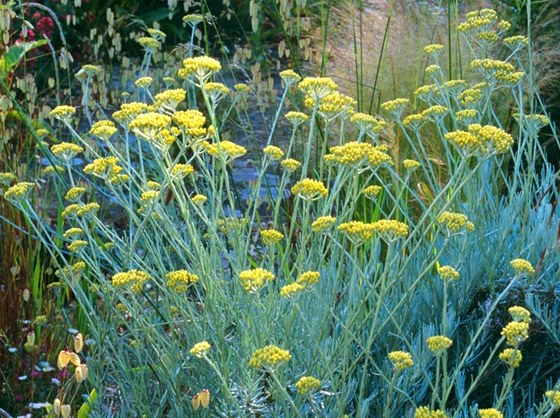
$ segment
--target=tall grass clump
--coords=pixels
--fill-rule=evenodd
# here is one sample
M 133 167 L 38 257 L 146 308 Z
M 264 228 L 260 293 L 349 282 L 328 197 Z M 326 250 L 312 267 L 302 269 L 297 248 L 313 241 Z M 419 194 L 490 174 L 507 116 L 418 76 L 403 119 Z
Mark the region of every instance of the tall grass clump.
M 448 79 L 439 58 L 443 45 L 426 46 L 430 82 L 416 92 L 422 107 L 410 114 L 410 100 L 399 98 L 381 104 L 382 116 L 355 112 L 355 100 L 338 92 L 336 83 L 328 77 L 302 77 L 291 69 L 280 73 L 285 91 L 303 96 L 302 107 L 276 114 L 291 122 L 291 138 L 284 148 L 285 139 L 272 134 L 264 145 L 257 175 L 248 192 L 236 179 L 236 168 L 249 150 L 223 137 L 225 118 L 250 90 L 240 83 L 231 88 L 213 80 L 223 65 L 209 56 L 188 56 L 174 78 L 180 88 L 152 91 L 148 64 L 138 84 L 138 95 L 111 114 L 94 121 L 86 133 L 76 129 L 77 108 L 59 105 L 51 113 L 54 123 L 70 140 L 50 146 L 49 157 L 56 162 L 42 181 L 53 186 L 65 202 L 63 231 L 42 217 L 30 202 L 38 181 L 32 179 L 4 186 L 3 196 L 26 216 L 31 233 L 47 248 L 61 278 L 74 295 L 87 322 L 87 330 L 59 353 L 57 366 L 68 373 L 49 409 L 51 415 L 69 416 L 83 393 L 89 416 L 187 416 L 206 411 L 209 416 L 502 417 L 526 416 L 551 417 L 560 406 L 560 388 L 554 379 L 559 351 L 557 282 L 558 256 L 555 174 L 547 164 L 534 168 L 543 156 L 536 137 L 548 118 L 531 112 L 527 97 L 526 38 L 506 35 L 509 25 L 489 9 L 469 13 L 459 29 L 473 55 L 468 80 Z M 497 111 L 507 97 L 515 102 L 516 131 L 506 133 Z M 409 143 L 410 156 L 402 154 L 383 139 L 399 130 Z M 443 151 L 437 159 L 427 153 L 425 131 L 435 132 Z M 505 61 L 492 59 L 490 44 L 501 42 L 512 51 Z

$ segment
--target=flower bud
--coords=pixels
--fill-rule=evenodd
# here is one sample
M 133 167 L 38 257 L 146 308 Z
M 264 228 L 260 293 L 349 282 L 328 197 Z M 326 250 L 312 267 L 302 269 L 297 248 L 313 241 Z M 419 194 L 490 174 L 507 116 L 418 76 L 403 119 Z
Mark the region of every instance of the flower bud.
M 81 333 L 79 333 L 75 336 L 74 341 L 74 348 L 76 353 L 80 353 L 82 351 L 83 347 L 83 337 Z

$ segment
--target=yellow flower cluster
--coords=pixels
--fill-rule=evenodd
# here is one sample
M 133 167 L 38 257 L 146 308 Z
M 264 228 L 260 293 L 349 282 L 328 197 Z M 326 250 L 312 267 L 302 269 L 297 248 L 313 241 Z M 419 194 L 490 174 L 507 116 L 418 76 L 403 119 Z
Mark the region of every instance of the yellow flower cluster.
M 489 153 L 493 152 L 500 153 L 505 153 L 510 149 L 513 143 L 513 137 L 500 128 L 489 125 L 482 126 L 478 124 L 472 124 L 468 126 L 468 131 L 476 137 L 476 141 L 480 150 L 485 153 Z
M 51 116 L 59 120 L 64 121 L 68 120 L 68 119 L 76 113 L 76 109 L 74 107 L 65 105 L 62 105 L 55 107 L 50 113 Z
M 212 99 L 216 100 L 222 96 L 229 94 L 230 90 L 224 84 L 217 82 L 208 82 L 203 85 L 205 90 L 209 94 Z
M 282 80 L 286 83 L 286 86 L 299 82 L 301 80 L 301 76 L 299 75 L 294 71 L 290 69 L 286 70 L 284 70 L 280 72 L 280 76 Z
M 553 406 L 553 409 L 559 409 L 560 407 L 560 391 L 556 390 L 550 390 L 545 392 L 545 396 L 549 399 Z
M 154 39 L 160 39 L 164 40 L 167 36 L 164 32 L 158 29 L 150 28 L 149 27 L 148 32 Z
M 524 322 L 512 321 L 507 324 L 502 330 L 501 335 L 506 337 L 508 345 L 516 347 L 519 344 L 524 341 L 528 338 L 529 322 Z
M 403 166 L 406 170 L 411 171 L 412 171 L 420 167 L 421 165 L 421 163 L 415 160 L 408 159 L 404 159 L 406 160 L 403 160 Z
M 247 153 L 247 149 L 244 147 L 234 143 L 230 141 L 225 140 L 218 143 L 211 144 L 207 142 L 203 143 L 204 148 L 209 155 L 222 159 L 227 162 L 244 155 Z
M 306 77 L 299 83 L 298 88 L 307 96 L 313 99 L 315 103 L 320 102 L 322 98 L 323 98 L 337 89 L 337 85 L 331 78 L 327 77 Z
M 425 406 L 416 409 L 415 412 L 414 418 L 447 418 L 447 416 L 444 411 L 438 410 L 432 410 Z
M 234 90 L 235 90 L 240 93 L 243 94 L 249 93 L 251 91 L 250 87 L 243 83 L 238 83 L 233 86 Z
M 449 231 L 451 233 L 455 233 L 459 232 L 464 229 L 470 232 L 474 231 L 474 223 L 470 222 L 467 216 L 463 214 L 446 211 L 444 211 L 437 219 L 438 224 L 445 226 Z
M 373 230 L 383 235 L 390 240 L 398 238 L 402 238 L 408 236 L 409 230 L 408 225 L 402 222 L 394 220 L 388 220 L 384 219 L 376 221 L 372 224 Z
M 476 88 L 474 86 L 461 92 L 458 97 L 460 102 L 463 106 L 470 107 L 476 107 L 483 98 L 483 90 L 484 86 L 481 85 Z
M 321 381 L 315 377 L 309 376 L 302 376 L 295 385 L 297 390 L 299 394 L 304 395 L 312 391 L 318 390 L 321 386 Z
M 530 262 L 524 259 L 518 258 L 520 259 L 515 259 L 510 262 L 511 267 L 519 274 L 534 274 L 535 272 L 534 268 Z
M 83 147 L 76 144 L 65 142 L 60 143 L 51 146 L 51 152 L 56 156 L 63 160 L 68 161 L 73 158 L 79 153 L 83 152 Z
M 268 345 L 263 348 L 255 350 L 250 360 L 249 365 L 251 368 L 274 367 L 281 363 L 288 362 L 292 357 L 289 351 L 278 347 L 273 345 Z
M 196 195 L 192 197 L 192 203 L 198 206 L 202 206 L 207 200 L 207 197 L 205 196 L 200 194 L 196 194 Z
M 526 323 L 530 323 L 531 321 L 531 316 L 530 312 L 526 309 L 520 306 L 513 306 L 508 309 L 509 314 L 511 315 L 514 321 Z
M 424 47 L 424 52 L 429 55 L 435 55 L 440 53 L 443 49 L 443 45 L 439 44 L 431 44 Z
M 305 113 L 293 111 L 289 111 L 291 112 L 286 113 L 285 117 L 295 126 L 307 121 L 310 118 Z
M 501 360 L 510 366 L 514 368 L 520 367 L 519 366 L 523 358 L 521 351 L 517 349 L 507 348 L 501 353 L 499 355 L 500 360 Z
M 80 217 L 92 216 L 93 215 L 100 209 L 100 205 L 98 203 L 92 202 L 79 207 L 76 211 L 76 214 Z
M 380 134 L 387 125 L 385 121 L 380 120 L 368 114 L 357 112 L 350 117 L 350 121 L 356 125 L 362 134 L 366 134 L 369 136 L 374 137 Z
M 75 278 L 79 278 L 81 274 L 86 268 L 86 264 L 82 261 L 78 261 L 72 265 L 64 267 L 61 269 L 55 271 L 55 275 L 58 277 Z
M 175 110 L 180 103 L 186 99 L 186 91 L 183 89 L 171 89 L 160 93 L 155 96 L 154 106 L 159 109 L 163 109 L 168 110 L 168 109 Z
M 412 114 L 405 117 L 402 122 L 403 126 L 412 127 L 410 128 L 415 129 L 419 128 L 426 119 L 422 114 Z
M 492 408 L 488 408 L 486 409 L 479 409 L 478 413 L 479 411 L 480 418 L 502 418 L 504 417 L 502 413 L 496 409 Z
M 459 278 L 459 272 L 454 268 L 450 266 L 442 266 L 438 268 L 438 273 L 441 279 L 445 281 L 449 281 L 458 280 Z
M 4 195 L 6 199 L 10 200 L 16 202 L 14 201 L 24 200 L 28 198 L 30 193 L 36 188 L 36 184 L 29 182 L 20 182 L 11 187 L 7 189 Z
M 391 157 L 383 151 L 381 147 L 376 147 L 369 143 L 356 142 L 352 141 L 340 146 L 335 146 L 330 149 L 330 153 L 325 156 L 325 160 L 333 161 L 339 164 L 355 168 L 369 167 L 374 168 L 386 165 L 391 165 L 392 161 Z
M 519 35 L 514 36 L 508 37 L 503 39 L 503 43 L 507 46 L 513 49 L 528 45 L 528 38 L 525 36 Z
M 426 74 L 431 75 L 432 75 L 441 70 L 441 67 L 438 65 L 433 64 L 428 66 L 425 69 Z
M 409 99 L 402 98 L 398 98 L 393 100 L 388 101 L 381 104 L 381 109 L 392 114 L 398 119 L 402 114 L 410 102 Z
M 202 341 L 202 342 L 197 343 L 191 348 L 190 353 L 195 356 L 201 358 L 206 356 L 207 352 L 211 349 L 211 345 L 206 341 Z
M 150 278 L 149 274 L 145 272 L 134 269 L 125 272 L 121 272 L 116 274 L 112 276 L 112 285 L 118 287 L 131 285 L 131 292 L 137 293 L 141 291 L 145 282 L 147 282 Z
M 323 182 L 316 180 L 306 178 L 306 179 L 301 180 L 292 186 L 291 193 L 306 200 L 312 201 L 327 196 L 328 191 Z
M 402 351 L 393 351 L 388 354 L 388 358 L 393 364 L 394 369 L 399 372 L 411 367 L 415 364 L 414 363 L 410 354 L 410 353 Z
M 276 146 L 270 145 L 263 149 L 263 153 L 268 156 L 273 160 L 277 161 L 281 159 L 284 155 L 284 153 L 282 149 Z
M 213 74 L 221 70 L 221 66 L 220 62 L 212 58 L 205 56 L 198 57 L 188 58 L 183 61 L 183 68 L 179 69 L 178 76 L 183 79 L 193 76 L 198 79 L 199 82 L 202 83 Z
M 138 43 L 147 50 L 156 50 L 159 48 L 160 44 L 157 40 L 151 37 L 141 37 L 137 39 Z
M 331 226 L 336 222 L 336 218 L 331 216 L 324 216 L 317 218 L 312 224 L 312 228 L 314 232 L 321 232 L 325 230 Z
M 262 230 L 261 229 L 260 234 L 262 241 L 265 246 L 273 245 L 279 242 L 284 238 L 284 234 L 274 229 L 269 229 L 267 230 Z
M 81 228 L 73 227 L 71 228 L 70 228 L 64 232 L 63 237 L 66 239 L 74 239 L 80 237 L 84 232 Z
M 121 173 L 122 167 L 118 165 L 119 161 L 117 157 L 111 156 L 112 157 L 107 157 L 95 159 L 92 163 L 87 164 L 84 168 L 84 173 L 93 175 L 104 179 L 108 179 L 117 175 Z
M 87 76 L 92 77 L 98 75 L 102 72 L 102 67 L 95 65 L 90 64 L 86 64 L 82 66 L 81 70 L 85 72 Z
M 362 193 L 368 198 L 371 199 L 375 199 L 376 196 L 382 191 L 382 187 L 378 185 L 370 185 L 364 189 Z
M 149 112 L 147 113 L 139 114 L 130 123 L 128 127 L 137 134 L 147 139 L 153 139 L 165 129 L 169 127 L 171 122 L 171 118 L 170 116 L 154 112 Z
M 0 172 L 0 185 L 8 186 L 13 182 L 17 180 L 17 178 L 13 173 L 5 172 Z
M 175 112 L 172 118 L 173 120 L 182 131 L 191 138 L 196 139 L 205 138 L 207 131 L 204 127 L 206 120 L 205 116 L 201 112 L 197 110 L 192 110 L 188 110 Z
M 267 281 L 274 281 L 274 274 L 264 269 L 260 268 L 255 269 L 242 271 L 239 275 L 241 282 L 242 286 L 246 291 L 251 292 L 255 291 L 263 287 Z
M 294 283 L 288 284 L 284 286 L 280 289 L 280 293 L 281 297 L 287 298 L 295 295 L 296 294 L 305 290 L 305 287 L 300 284 L 296 282 Z
M 296 282 L 297 283 L 305 287 L 310 286 L 315 284 L 319 282 L 320 276 L 320 272 L 316 271 L 308 271 L 299 275 L 299 276 Z
M 356 105 L 356 101 L 352 98 L 336 91 L 335 91 L 323 97 L 318 108 L 318 112 L 326 119 L 331 120 L 339 116 L 345 118 L 352 115 L 354 113 L 354 109 Z M 308 108 L 315 108 L 315 99 L 309 95 L 305 103 Z
M 176 179 L 182 179 L 184 178 L 195 171 L 193 166 L 190 164 L 186 164 L 178 163 L 173 166 L 170 171 L 170 175 Z
M 524 76 L 524 73 L 520 71 L 516 71 L 514 66 L 511 64 L 503 61 L 490 59 L 476 59 L 471 62 L 471 68 L 479 70 L 487 79 L 491 79 L 502 83 L 514 85 Z
M 100 120 L 93 124 L 93 125 L 89 132 L 92 135 L 97 137 L 103 141 L 109 140 L 112 136 L 118 132 L 118 130 L 113 122 L 108 120 Z
M 419 99 L 426 101 L 428 101 L 430 97 L 434 94 L 438 92 L 438 88 L 437 88 L 436 84 L 428 84 L 430 85 L 425 85 L 421 86 L 415 90 L 414 95 Z
M 178 271 L 173 271 L 166 274 L 167 284 L 168 287 L 178 293 L 181 293 L 187 290 L 190 285 L 199 282 L 199 278 L 198 275 L 189 272 L 185 270 L 176 270 Z
M 146 88 L 150 86 L 152 84 L 153 80 L 153 78 L 148 76 L 144 77 L 141 77 L 136 80 L 134 84 L 135 84 L 135 86 L 142 88 Z
M 288 171 L 289 172 L 293 172 L 297 170 L 301 165 L 302 164 L 298 161 L 294 159 L 285 159 L 280 163 L 282 167 Z
M 446 350 L 452 345 L 453 341 L 447 337 L 443 336 L 432 336 L 426 340 L 428 347 L 430 351 L 437 355 L 440 354 Z
M 71 252 L 76 253 L 80 251 L 88 245 L 87 241 L 81 240 L 75 240 L 68 245 L 68 250 Z
M 457 121 L 467 124 L 473 121 L 476 117 L 478 113 L 479 112 L 475 109 L 466 109 L 456 112 L 456 117 Z
M 121 105 L 120 109 L 112 114 L 113 119 L 115 119 L 123 127 L 127 128 L 131 121 L 135 119 L 139 115 L 148 111 L 149 107 L 147 104 L 138 102 L 132 102 L 128 103 L 125 103 Z
M 357 244 L 372 238 L 375 231 L 374 225 L 370 223 L 366 223 L 359 221 L 352 221 L 343 223 L 338 226 L 338 230 L 342 232 L 348 236 L 353 242 Z
M 229 217 L 217 220 L 217 225 L 222 233 L 226 233 L 237 232 L 241 229 L 248 224 L 249 220 L 246 218 Z
M 494 23 L 498 21 L 497 13 L 491 9 L 481 9 L 483 10 L 468 12 L 466 16 L 467 18 L 466 22 L 462 23 L 457 27 L 458 31 L 463 32 L 470 31 L 476 29 L 481 29 L 487 31 Z
M 423 117 L 437 121 L 441 120 L 449 111 L 449 109 L 443 106 L 439 105 L 434 105 L 424 110 L 421 114 Z

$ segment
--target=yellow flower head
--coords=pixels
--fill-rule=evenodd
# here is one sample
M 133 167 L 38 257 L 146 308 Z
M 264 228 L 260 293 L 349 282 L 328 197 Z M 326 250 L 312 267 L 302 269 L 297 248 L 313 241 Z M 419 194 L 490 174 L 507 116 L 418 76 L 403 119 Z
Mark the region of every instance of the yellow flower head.
M 199 279 L 198 275 L 189 272 L 185 270 L 176 270 L 178 271 L 173 271 L 166 274 L 167 284 L 168 287 L 173 290 L 177 293 L 181 293 L 186 291 L 191 284 L 198 283 Z
M 234 90 L 241 94 L 246 94 L 250 92 L 251 90 L 251 88 L 247 85 L 243 83 L 238 83 L 233 86 Z
M 193 355 L 200 358 L 205 357 L 207 353 L 211 348 L 211 346 L 207 341 L 203 341 L 194 345 L 190 352 Z
M 297 170 L 301 165 L 302 164 L 298 161 L 294 159 L 285 159 L 280 163 L 282 167 L 288 171 L 289 172 L 293 172 Z
M 289 111 L 291 112 L 286 113 L 285 117 L 295 126 L 297 126 L 307 121 L 310 118 L 305 113 L 293 111 Z
M 323 182 L 317 180 L 307 179 L 309 178 L 298 181 L 291 189 L 291 193 L 306 200 L 312 201 L 327 196 L 328 191 Z
M 450 233 L 457 233 L 463 230 L 466 230 L 470 232 L 474 231 L 474 223 L 470 222 L 467 216 L 463 214 L 446 211 L 444 211 L 437 219 L 438 224 L 442 225 L 447 228 Z
M 284 155 L 284 152 L 279 147 L 271 145 L 269 145 L 263 149 L 263 153 L 269 157 L 273 160 L 277 161 L 281 159 Z
M 135 84 L 136 87 L 145 88 L 149 87 L 152 83 L 153 82 L 153 78 L 148 76 L 144 77 L 141 77 L 136 80 L 134 84 Z
M 192 76 L 202 83 L 212 75 L 221 70 L 221 66 L 220 62 L 212 58 L 205 56 L 188 58 L 183 61 L 183 68 L 178 71 L 178 76 L 183 79 L 188 78 Z
M 151 37 L 141 37 L 137 39 L 137 41 L 142 47 L 148 51 L 153 51 L 158 49 L 160 45 L 160 42 L 159 42 L 155 39 Z
M 154 105 L 158 110 L 176 110 L 177 106 L 186 99 L 186 90 L 178 88 L 180 89 L 172 89 L 164 91 L 156 95 Z
M 298 86 L 301 91 L 315 101 L 315 103 L 319 103 L 324 97 L 333 92 L 337 89 L 337 85 L 331 78 L 327 77 L 306 77 L 300 82 Z
M 517 349 L 507 348 L 501 353 L 499 355 L 500 360 L 501 360 L 510 366 L 514 368 L 520 367 L 519 366 L 522 360 L 522 355 L 521 351 Z
M 66 239 L 75 239 L 83 235 L 84 231 L 81 228 L 73 227 L 74 228 L 70 228 L 64 232 L 63 237 Z
M 452 345 L 453 341 L 447 337 L 443 336 L 432 336 L 426 340 L 428 347 L 430 351 L 437 355 L 442 353 L 446 350 Z
M 120 110 L 113 113 L 112 116 L 121 126 L 127 128 L 131 121 L 135 119 L 139 115 L 148 111 L 149 107 L 147 104 L 143 103 L 135 102 L 121 104 Z
M 403 159 L 403 167 L 408 171 L 412 171 L 420 167 L 421 165 L 419 161 L 409 159 L 405 159 L 404 161 Z
M 227 162 L 244 155 L 247 153 L 247 149 L 230 141 L 225 140 L 218 143 L 213 144 L 207 143 L 203 143 L 203 145 L 209 155 L 222 159 Z
M 131 285 L 131 291 L 134 293 L 139 293 L 143 288 L 143 284 L 148 281 L 150 277 L 148 273 L 134 269 L 125 272 L 121 272 L 116 274 L 112 276 L 112 286 L 119 287 Z
M 56 119 L 63 121 L 67 121 L 76 113 L 76 109 L 74 107 L 65 105 L 61 105 L 54 108 L 50 113 L 50 115 Z
M 530 312 L 526 309 L 520 306 L 513 306 L 508 309 L 509 314 L 511 315 L 514 321 L 521 322 L 530 323 L 531 321 L 531 316 Z
M 530 262 L 524 259 L 515 259 L 510 262 L 510 264 L 515 271 L 519 274 L 533 274 L 536 272 Z
M 506 337 L 508 345 L 512 346 L 516 346 L 520 343 L 526 340 L 528 336 L 529 323 L 523 322 L 512 321 L 505 326 L 502 330 L 501 335 Z
M 438 273 L 441 279 L 445 281 L 454 281 L 459 279 L 459 272 L 454 268 L 450 266 L 442 266 L 438 268 Z
M 492 408 L 488 408 L 486 409 L 479 409 L 478 413 L 479 411 L 480 418 L 502 418 L 504 417 L 502 413 L 496 409 Z
M 75 240 L 68 245 L 68 250 L 71 252 L 76 253 L 80 251 L 88 245 L 87 241 L 81 240 Z
M 284 238 L 284 234 L 274 229 L 269 229 L 267 230 L 262 230 L 261 229 L 260 234 L 262 241 L 265 246 L 273 245 L 279 242 Z
M 273 345 L 268 345 L 261 349 L 255 350 L 249 363 L 250 368 L 272 368 L 282 363 L 289 361 L 292 357 L 289 351 L 278 347 Z
M 108 120 L 102 120 L 93 124 L 93 125 L 89 132 L 92 135 L 97 137 L 103 141 L 109 140 L 112 136 L 118 132 L 118 130 L 113 122 Z
M 205 196 L 200 194 L 196 194 L 196 195 L 192 197 L 192 203 L 198 206 L 202 206 L 207 200 L 207 197 Z
M 336 218 L 331 216 L 324 216 L 317 218 L 312 224 L 312 228 L 314 232 L 321 232 L 329 228 L 336 222 Z
M 117 157 L 107 157 L 95 159 L 92 163 L 88 164 L 84 167 L 84 173 L 89 174 L 105 179 L 118 174 L 122 171 L 122 167 L 118 166 L 119 161 Z
M 338 230 L 342 232 L 347 235 L 350 240 L 357 244 L 365 241 L 373 237 L 373 235 L 376 229 L 374 225 L 370 223 L 366 223 L 359 221 L 353 221 L 349 222 L 343 223 L 338 226 Z
M 385 102 L 381 105 L 381 109 L 387 112 L 392 114 L 397 120 L 402 114 L 410 102 L 410 99 L 400 98 L 399 98 Z
M 389 240 L 406 237 L 408 235 L 409 229 L 407 224 L 394 220 L 378 220 L 372 224 L 373 230 L 379 233 L 384 236 Z
M 170 116 L 154 112 L 150 112 L 137 115 L 127 127 L 143 138 L 152 140 L 165 129 L 169 128 L 171 122 L 171 118 Z
M 402 351 L 393 351 L 388 354 L 388 358 L 393 364 L 394 369 L 399 372 L 411 367 L 415 364 L 414 363 L 410 354 L 410 353 Z
M 316 271 L 308 271 L 301 274 L 300 274 L 296 282 L 297 283 L 305 287 L 318 283 L 318 282 L 320 278 L 320 272 Z
M 372 200 L 376 198 L 378 194 L 382 191 L 382 187 L 377 185 L 370 185 L 364 189 L 362 193 L 368 198 Z
M 438 410 L 432 410 L 425 406 L 416 409 L 415 412 L 414 418 L 447 418 L 447 416 L 444 411 Z
M 17 178 L 13 173 L 5 172 L 0 172 L 0 186 L 8 186 L 12 184 L 13 182 L 17 180 Z
M 83 152 L 83 147 L 76 144 L 65 142 L 60 143 L 51 146 L 51 152 L 57 157 L 65 161 L 68 161 L 75 157 L 79 153 Z
M 546 392 L 545 391 L 545 395 L 550 401 L 552 403 L 553 409 L 560 409 L 560 391 L 556 390 L 550 390 Z
M 266 282 L 274 280 L 274 274 L 264 269 L 260 268 L 250 270 L 242 271 L 239 275 L 241 282 L 242 286 L 245 290 L 249 292 L 253 292 L 263 287 Z
M 293 296 L 300 292 L 304 291 L 305 287 L 300 284 L 296 282 L 297 283 L 292 283 L 284 286 L 280 289 L 280 293 L 281 297 L 288 298 Z
M 13 202 L 23 201 L 29 198 L 30 193 L 37 187 L 35 183 L 27 182 L 20 182 L 11 187 L 7 189 L 4 195 L 6 199 L 7 199 Z
M 443 49 L 443 45 L 439 44 L 431 44 L 424 47 L 424 52 L 428 55 L 432 55 L 436 56 L 440 54 Z
M 310 392 L 318 390 L 321 386 L 321 381 L 314 377 L 310 376 L 302 376 L 298 381 L 295 386 L 299 394 L 304 395 Z
M 297 83 L 301 80 L 301 76 L 300 76 L 295 72 L 293 70 L 289 69 L 290 70 L 285 70 L 280 72 L 280 76 L 286 85 L 286 87 L 288 87 L 292 84 Z

